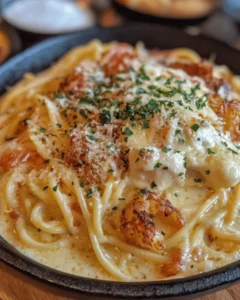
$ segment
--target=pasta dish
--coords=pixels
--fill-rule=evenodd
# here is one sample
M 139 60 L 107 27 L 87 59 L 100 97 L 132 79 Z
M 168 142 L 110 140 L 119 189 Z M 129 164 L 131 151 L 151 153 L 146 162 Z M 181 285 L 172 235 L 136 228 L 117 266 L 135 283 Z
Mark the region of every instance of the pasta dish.
M 135 47 L 122 43 L 103 44 L 99 41 L 93 41 L 88 44 L 74 49 L 47 70 L 37 75 L 29 74 L 2 96 L 0 103 L 0 233 L 3 238 L 27 256 L 43 264 L 68 273 L 92 278 L 123 281 L 162 280 L 189 276 L 221 267 L 240 258 L 240 218 L 239 214 L 240 192 L 240 80 L 225 66 L 217 66 L 212 59 L 203 59 L 194 51 L 184 48 L 169 50 L 147 50 L 140 41 Z
M 217 0 L 156 0 L 152 1 L 144 0 L 114 0 L 117 2 L 129 8 L 137 11 L 155 16 L 170 18 L 177 18 L 181 19 L 196 18 L 202 17 L 208 15 L 216 6 L 218 2 Z

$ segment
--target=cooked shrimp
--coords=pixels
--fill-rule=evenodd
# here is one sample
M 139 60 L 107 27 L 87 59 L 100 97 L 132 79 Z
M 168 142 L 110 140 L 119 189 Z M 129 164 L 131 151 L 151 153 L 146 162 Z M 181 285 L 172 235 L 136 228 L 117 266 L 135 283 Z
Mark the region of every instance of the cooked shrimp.
M 236 100 L 232 100 L 228 101 L 223 99 L 219 96 L 216 93 L 215 95 L 211 95 L 209 99 L 209 103 L 211 107 L 215 112 L 218 116 L 222 117 L 225 123 L 224 128 L 225 130 L 230 132 L 231 136 L 234 141 L 240 141 L 240 102 Z
M 240 141 L 240 102 L 236 100 L 232 100 L 230 101 L 226 101 L 221 105 L 220 110 L 220 116 L 222 116 L 225 122 L 225 129 L 229 131 L 234 141 Z
M 0 158 L 0 167 L 1 165 L 4 169 L 8 170 L 15 167 L 19 166 L 21 164 L 25 163 L 29 163 L 35 166 L 37 166 L 41 165 L 44 161 L 39 155 L 36 151 L 29 149 L 24 149 L 20 150 L 13 150 L 3 154 Z
M 73 94 L 77 96 L 82 97 L 84 94 L 84 90 L 87 86 L 87 80 L 83 74 L 81 73 L 73 73 L 64 79 L 64 81 L 60 83 L 59 90 L 64 93 L 69 94 Z
M 136 246 L 144 249 L 148 249 L 158 251 L 164 248 L 163 237 L 157 227 L 155 222 L 155 218 L 157 214 L 164 220 L 169 217 L 173 226 L 177 229 L 181 228 L 185 223 L 185 221 L 181 214 L 177 209 L 173 207 L 169 200 L 164 197 L 159 197 L 156 193 L 146 192 L 145 195 L 137 194 L 130 203 L 122 210 L 121 221 L 121 231 L 126 241 L 127 242 Z
M 133 49 L 130 45 L 122 43 L 123 44 L 118 44 L 117 46 L 113 47 L 104 55 L 102 59 L 101 64 L 106 75 L 108 76 L 112 76 L 117 74 L 121 72 L 125 72 L 130 68 L 131 62 L 136 56 Z
M 224 79 L 220 78 L 217 78 L 213 76 L 213 67 L 211 64 L 204 62 L 194 63 L 190 63 L 174 62 L 169 65 L 169 67 L 176 69 L 181 69 L 191 76 L 196 76 L 200 77 L 205 80 L 207 86 L 214 91 L 217 92 L 221 86 L 225 83 Z
M 106 175 L 106 170 L 108 163 L 108 159 L 110 155 L 115 162 L 119 158 L 113 153 L 111 153 L 111 149 L 106 147 L 107 145 L 113 143 L 114 132 L 110 130 L 110 124 L 108 128 L 103 126 L 99 123 L 93 120 L 92 125 L 88 132 L 84 124 L 79 124 L 77 128 L 75 129 L 70 141 L 70 146 L 69 144 L 68 150 L 65 156 L 65 159 L 69 165 L 75 168 L 80 176 L 89 183 L 103 183 L 106 178 L 109 174 Z M 91 131 L 92 129 L 96 130 L 94 136 L 91 135 Z
M 161 271 L 164 276 L 168 277 L 176 275 L 184 268 L 184 261 L 181 250 L 179 249 L 173 249 L 171 255 L 171 262 L 162 266 Z

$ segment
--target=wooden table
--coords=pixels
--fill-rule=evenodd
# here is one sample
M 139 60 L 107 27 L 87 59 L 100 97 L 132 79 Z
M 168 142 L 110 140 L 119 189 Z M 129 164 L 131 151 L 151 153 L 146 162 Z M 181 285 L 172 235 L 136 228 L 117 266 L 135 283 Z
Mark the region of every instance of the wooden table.
M 57 293 L 50 288 L 38 283 L 34 282 L 27 277 L 1 263 L 0 264 L 0 300 L 73 300 L 74 298 L 68 296 L 64 296 Z M 206 296 L 196 299 L 197 300 L 240 300 L 240 284 L 239 284 L 225 290 Z

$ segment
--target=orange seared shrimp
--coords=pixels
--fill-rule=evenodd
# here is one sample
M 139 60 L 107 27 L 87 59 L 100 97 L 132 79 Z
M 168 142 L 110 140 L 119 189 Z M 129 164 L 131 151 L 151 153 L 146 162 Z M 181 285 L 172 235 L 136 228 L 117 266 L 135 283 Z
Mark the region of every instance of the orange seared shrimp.
M 126 72 L 129 68 L 131 64 L 131 62 L 136 56 L 133 49 L 130 45 L 123 43 L 117 45 L 112 47 L 103 57 L 101 63 L 102 66 L 104 71 L 107 76 L 112 76 L 117 74 L 121 72 Z
M 64 93 L 69 94 L 73 94 L 79 97 L 82 97 L 84 94 L 84 90 L 87 86 L 87 80 L 83 74 L 81 73 L 73 73 L 64 79 L 64 81 L 60 83 L 59 90 Z
M 223 99 L 219 96 L 216 93 L 215 95 L 211 95 L 210 98 L 209 103 L 211 107 L 219 117 L 222 117 L 225 123 L 224 128 L 225 130 L 230 132 L 231 136 L 234 141 L 240 141 L 240 101 L 234 100 L 232 100 L 228 101 Z
M 225 129 L 230 132 L 232 137 L 234 141 L 240 141 L 240 102 L 236 100 L 232 100 L 230 101 L 226 101 L 221 105 L 220 110 L 220 114 L 223 118 L 225 122 Z
M 6 170 L 10 170 L 10 169 L 18 166 L 24 163 L 27 163 L 33 165 L 37 167 L 44 163 L 44 161 L 36 151 L 29 149 L 24 149 L 20 150 L 12 150 L 5 153 L 0 157 L 0 166 L 1 166 Z
M 185 263 L 183 258 L 182 253 L 180 249 L 174 248 L 176 249 L 172 249 L 171 254 L 170 252 L 171 262 L 163 265 L 161 269 L 162 274 L 166 277 L 168 277 L 176 275 L 184 268 L 184 263 Z
M 158 251 L 164 248 L 163 237 L 156 225 L 155 221 L 156 215 L 163 220 L 164 223 L 168 219 L 170 219 L 170 223 L 177 229 L 181 228 L 185 223 L 184 219 L 179 211 L 171 205 L 170 201 L 163 197 L 159 197 L 156 193 L 146 192 L 146 194 L 144 195 L 137 194 L 130 203 L 122 210 L 121 221 L 121 231 L 123 235 L 126 242 L 134 245 L 140 248 Z
M 210 64 L 206 62 L 202 61 L 203 62 L 195 63 L 189 63 L 175 62 L 170 64 L 169 67 L 176 69 L 181 69 L 191 76 L 196 76 L 200 77 L 205 80 L 206 85 L 212 90 L 216 92 L 218 91 L 221 86 L 225 83 L 224 79 L 215 77 L 213 75 L 213 65 Z

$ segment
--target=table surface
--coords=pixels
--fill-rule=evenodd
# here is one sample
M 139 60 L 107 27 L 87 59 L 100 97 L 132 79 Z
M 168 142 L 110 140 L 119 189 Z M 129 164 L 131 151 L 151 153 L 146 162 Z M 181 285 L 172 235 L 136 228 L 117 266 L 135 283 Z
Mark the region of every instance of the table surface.
M 67 295 L 63 295 L 62 292 L 58 294 L 49 287 L 45 285 L 36 282 L 23 275 L 9 267 L 1 263 L 0 264 L 0 300 L 63 300 L 74 300 L 75 298 L 66 294 Z M 222 291 L 196 299 L 197 300 L 240 300 L 240 284 L 238 284 Z M 76 298 L 79 299 L 79 297 Z

